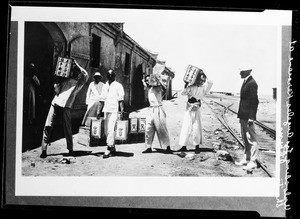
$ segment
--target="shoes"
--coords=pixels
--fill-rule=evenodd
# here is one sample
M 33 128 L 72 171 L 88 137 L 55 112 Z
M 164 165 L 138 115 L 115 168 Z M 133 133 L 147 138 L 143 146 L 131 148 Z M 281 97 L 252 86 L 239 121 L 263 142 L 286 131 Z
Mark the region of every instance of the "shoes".
M 257 166 L 256 162 L 252 161 L 250 161 L 247 165 L 242 168 L 245 170 L 249 170 L 257 168 Z
M 69 155 L 70 156 L 74 156 L 74 154 L 75 154 L 73 150 L 69 150 L 68 156 Z
M 103 156 L 103 160 L 104 159 L 108 158 L 112 156 L 111 152 L 108 150 L 106 150 Z
M 166 151 L 165 149 L 165 154 L 172 154 L 173 153 L 171 149 L 170 150 L 170 146 L 167 146 Z
M 180 148 L 177 152 L 186 152 L 187 150 L 186 146 L 184 146 Z
M 116 150 L 115 146 L 111 146 L 113 147 L 109 147 L 109 149 L 108 149 L 112 154 L 116 152 Z
M 199 154 L 200 152 L 200 150 L 199 145 L 196 145 L 195 150 L 195 154 Z
M 116 151 L 115 147 L 113 146 L 110 147 L 108 146 L 106 151 L 105 152 L 103 156 L 104 160 L 106 158 L 112 157 L 110 156 L 114 156 L 113 155 Z
M 41 156 L 40 154 L 40 158 L 46 158 L 47 156 L 46 150 L 43 150 Z
M 150 148 L 148 148 L 141 153 L 152 153 L 152 149 Z
M 238 162 L 236 160 L 235 165 L 240 166 L 247 165 L 248 163 L 248 161 L 246 159 L 242 159 L 242 160 Z

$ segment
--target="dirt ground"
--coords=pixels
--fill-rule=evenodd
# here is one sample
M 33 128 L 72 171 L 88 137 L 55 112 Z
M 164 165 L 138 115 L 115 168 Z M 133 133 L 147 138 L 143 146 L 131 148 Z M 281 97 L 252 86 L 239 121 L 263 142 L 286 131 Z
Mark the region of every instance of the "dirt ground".
M 202 114 L 204 141 L 199 154 L 194 154 L 194 148 L 191 144 L 187 145 L 188 152 L 184 153 L 174 152 L 180 148 L 178 144 L 179 136 L 181 128 L 186 98 L 180 95 L 176 98 L 168 101 L 164 101 L 164 107 L 167 114 L 167 124 L 169 132 L 171 144 L 172 154 L 165 154 L 160 147 L 156 135 L 153 144 L 154 152 L 150 154 L 141 154 L 145 147 L 144 143 L 124 144 L 120 144 L 116 145 L 117 155 L 106 159 L 101 158 L 106 148 L 105 146 L 98 146 L 88 147 L 77 143 L 77 134 L 73 134 L 74 150 L 77 154 L 73 157 L 68 157 L 67 152 L 65 139 L 60 139 L 52 143 L 48 148 L 48 157 L 44 159 L 38 158 L 41 152 L 41 148 L 26 151 L 22 155 L 22 175 L 25 176 L 205 176 L 222 177 L 222 176 L 245 177 L 268 177 L 264 171 L 260 168 L 255 169 L 252 173 L 248 173 L 240 167 L 235 165 L 233 161 L 240 159 L 243 153 L 243 149 L 237 149 L 237 143 L 216 118 L 210 108 L 205 104 L 202 105 Z M 275 124 L 274 111 L 273 113 L 275 102 L 269 101 L 265 101 L 262 107 L 264 114 L 272 115 L 267 118 Z M 231 156 L 222 159 L 216 151 L 216 146 L 228 152 Z M 147 114 L 147 107 L 129 115 L 132 116 L 145 117 Z M 206 102 L 210 102 L 211 96 L 206 96 Z M 226 101 L 226 95 L 223 95 L 221 100 Z M 275 156 L 273 159 L 275 164 Z

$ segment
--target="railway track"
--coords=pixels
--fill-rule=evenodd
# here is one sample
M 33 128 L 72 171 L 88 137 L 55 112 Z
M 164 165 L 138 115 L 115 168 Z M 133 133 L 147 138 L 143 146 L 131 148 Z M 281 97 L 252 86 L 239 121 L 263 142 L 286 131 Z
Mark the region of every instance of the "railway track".
M 259 126 L 268 133 L 270 134 L 270 136 L 274 139 L 276 139 L 276 130 L 272 129 L 261 122 L 259 121 L 255 121 L 255 125 L 256 124 Z M 211 101 L 221 106 L 235 114 L 237 114 L 237 112 L 231 109 L 230 108 L 230 107 L 232 104 L 228 106 L 224 106 L 224 105 L 219 103 L 215 101 Z
M 232 106 L 232 104 L 231 104 L 227 106 L 222 105 L 217 102 L 213 101 L 212 102 L 216 103 L 224 108 L 220 117 L 211 106 L 206 101 L 202 101 L 211 109 L 215 116 L 220 122 L 230 133 L 243 148 L 245 148 L 245 147 L 243 143 L 239 137 L 231 128 L 228 124 L 225 114 L 227 110 L 230 110 L 232 112 L 237 113 L 235 112 L 228 107 Z M 269 177 L 273 177 L 273 176 L 265 165 L 258 159 L 255 161 L 257 161 L 258 167 L 260 167 Z

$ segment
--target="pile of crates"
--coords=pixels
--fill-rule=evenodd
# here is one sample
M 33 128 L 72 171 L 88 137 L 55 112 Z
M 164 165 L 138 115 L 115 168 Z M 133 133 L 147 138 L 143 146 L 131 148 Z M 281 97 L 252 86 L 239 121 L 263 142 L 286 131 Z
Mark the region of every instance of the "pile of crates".
M 116 126 L 117 128 L 116 130 L 116 143 L 120 144 L 129 143 L 140 143 L 145 142 L 145 135 L 146 119 L 144 118 L 130 118 L 127 122 L 126 120 L 126 125 L 128 128 L 128 133 L 126 137 L 125 138 L 121 138 L 117 137 L 118 135 L 119 137 L 118 130 L 118 125 Z
M 116 123 L 115 130 L 115 143 L 117 144 L 140 143 L 145 142 L 145 136 L 146 118 L 130 118 L 126 120 L 122 120 L 118 119 Z M 104 130 L 104 124 L 105 118 L 98 119 L 94 117 L 90 117 L 88 122 L 89 126 L 80 126 L 78 134 L 78 143 L 85 146 L 106 146 L 106 138 Z

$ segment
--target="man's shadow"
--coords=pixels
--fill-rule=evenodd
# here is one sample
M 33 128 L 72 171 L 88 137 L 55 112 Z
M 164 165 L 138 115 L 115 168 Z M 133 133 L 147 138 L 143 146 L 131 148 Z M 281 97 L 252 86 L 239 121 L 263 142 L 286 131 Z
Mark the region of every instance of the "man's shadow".
M 88 151 L 76 150 L 78 151 L 74 151 L 70 154 L 71 153 L 63 153 L 49 154 L 46 156 L 56 156 L 61 155 L 65 157 L 76 157 L 87 156 L 92 154 L 92 151 Z
M 189 149 L 182 151 L 176 150 L 178 151 L 172 151 L 174 152 L 178 152 L 176 153 L 181 152 L 186 152 L 184 153 L 191 152 L 195 152 L 199 153 L 204 152 L 210 152 L 214 153 L 215 152 L 213 148 L 203 148 L 201 147 L 196 151 L 195 147 L 194 149 Z
M 134 155 L 134 153 L 126 152 L 119 151 L 115 151 L 112 155 L 112 157 L 133 157 Z M 99 157 L 104 155 L 104 152 L 95 152 L 97 153 L 92 153 L 89 155 L 93 155 Z

